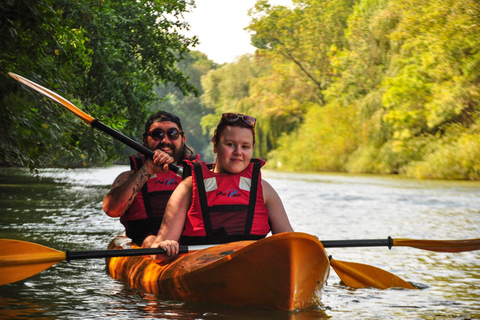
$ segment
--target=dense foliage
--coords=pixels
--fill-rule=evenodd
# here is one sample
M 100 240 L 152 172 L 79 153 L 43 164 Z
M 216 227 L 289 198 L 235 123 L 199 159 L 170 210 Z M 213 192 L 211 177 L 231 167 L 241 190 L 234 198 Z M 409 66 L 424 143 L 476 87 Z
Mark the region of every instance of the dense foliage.
M 62 94 L 86 111 L 106 123 L 137 139 L 148 114 L 160 108 L 174 112 L 182 118 L 188 143 L 207 160 L 213 160 L 209 140 L 222 112 L 238 111 L 258 117 L 256 156 L 266 158 L 269 167 L 296 170 L 396 173 L 419 178 L 480 179 L 480 2 L 473 0 L 293 0 L 293 7 L 273 6 L 265 0 L 259 0 L 250 12 L 252 41 L 258 50 L 254 56 L 246 55 L 231 63 L 218 66 L 201 53 L 186 50 L 198 40 L 184 37 L 177 31 L 188 27 L 177 18 L 192 5 L 187 1 L 174 1 L 8 0 L 0 3 L 2 46 L 0 57 L 0 105 L 1 163 L 35 166 L 100 164 L 123 157 L 115 142 L 88 128 L 72 115 L 35 93 L 24 89 L 7 76 L 7 72 L 16 72 Z
M 9 76 L 8 72 L 17 73 L 57 92 L 91 115 L 131 136 L 138 139 L 151 105 L 157 99 L 153 89 L 154 85 L 172 83 L 184 94 L 197 91 L 177 67 L 177 62 L 182 60 L 190 45 L 195 45 L 197 38 L 189 39 L 178 32 L 189 26 L 178 17 L 192 6 L 189 0 L 158 1 L 138 0 L 111 1 L 72 0 L 5 0 L 0 5 L 0 30 L 2 46 L 0 53 L 0 127 L 1 143 L 0 164 L 39 166 L 72 166 L 100 164 L 123 156 L 117 145 L 101 133 L 91 130 L 63 108 L 56 105 L 30 90 L 25 90 Z
M 204 131 L 200 125 L 201 119 L 212 112 L 202 103 L 201 98 L 203 92 L 201 84 L 201 79 L 209 72 L 218 68 L 219 66 L 207 58 L 206 54 L 196 51 L 192 51 L 187 54 L 185 59 L 177 64 L 182 73 L 189 78 L 190 83 L 199 89 L 199 96 L 190 95 L 186 95 L 176 87 L 172 85 L 155 87 L 155 92 L 161 100 L 153 104 L 151 111 L 152 113 L 159 109 L 171 112 L 181 118 L 183 129 L 185 133 L 187 145 L 194 149 L 195 153 L 201 155 L 202 160 L 209 162 L 214 162 L 214 156 L 210 140 L 211 135 Z
M 267 1 L 259 0 L 251 13 L 252 42 L 258 49 L 255 58 L 246 58 L 209 73 L 203 81 L 204 99 L 207 106 L 214 109 L 217 114 L 231 108 L 259 117 L 259 155 L 269 158 L 269 166 L 291 170 L 303 170 L 396 173 L 422 178 L 480 179 L 480 2 L 473 0 L 428 0 L 424 1 L 402 0 L 294 0 L 292 8 L 269 5 Z

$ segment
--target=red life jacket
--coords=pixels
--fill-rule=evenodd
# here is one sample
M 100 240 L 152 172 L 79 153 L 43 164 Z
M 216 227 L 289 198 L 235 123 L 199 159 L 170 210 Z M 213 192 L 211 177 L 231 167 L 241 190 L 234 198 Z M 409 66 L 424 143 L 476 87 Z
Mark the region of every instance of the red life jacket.
M 268 218 L 268 211 L 264 202 L 260 168 L 266 163 L 258 159 L 252 159 L 250 163 L 245 170 L 238 174 L 222 173 L 213 173 L 204 162 L 198 162 L 184 161 L 191 167 L 192 177 L 192 203 L 187 214 L 186 223 L 180 241 L 182 245 L 193 244 L 202 244 L 223 243 L 242 240 L 255 240 L 263 238 L 269 233 L 270 229 Z
M 170 171 L 165 174 L 157 174 L 151 177 L 144 185 L 141 191 L 137 194 L 132 203 L 126 212 L 120 219 L 121 223 L 125 226 L 127 236 L 140 246 L 147 236 L 152 235 L 157 235 L 159 229 L 162 222 L 165 209 L 168 201 L 171 195 L 183 178 Z M 143 166 L 146 160 L 143 155 L 130 156 L 131 169 L 136 172 Z

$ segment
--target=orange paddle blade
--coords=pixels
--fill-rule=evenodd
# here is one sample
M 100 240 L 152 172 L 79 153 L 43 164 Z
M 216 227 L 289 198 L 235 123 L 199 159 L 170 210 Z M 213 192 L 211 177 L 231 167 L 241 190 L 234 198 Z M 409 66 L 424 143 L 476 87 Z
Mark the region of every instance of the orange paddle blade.
M 339 261 L 331 258 L 330 262 L 331 266 L 335 271 L 345 285 L 354 288 L 359 288 L 370 287 L 382 289 L 393 288 L 398 288 L 415 289 L 414 286 L 395 275 L 379 268 L 363 264 L 358 263 Z
M 93 117 L 85 113 L 79 109 L 69 101 L 64 98 L 56 93 L 32 81 L 25 78 L 14 73 L 9 72 L 9 75 L 16 80 L 29 87 L 39 92 L 53 100 L 63 105 L 73 113 L 83 120 L 90 124 L 95 120 Z
M 425 240 L 403 239 L 393 239 L 393 246 L 405 246 L 412 247 L 425 250 L 441 252 L 460 252 L 469 251 L 480 250 L 480 239 L 454 240 Z
M 0 285 L 6 284 L 22 280 L 38 273 L 48 268 L 57 263 L 66 259 L 66 253 L 37 244 L 16 240 L 0 239 Z

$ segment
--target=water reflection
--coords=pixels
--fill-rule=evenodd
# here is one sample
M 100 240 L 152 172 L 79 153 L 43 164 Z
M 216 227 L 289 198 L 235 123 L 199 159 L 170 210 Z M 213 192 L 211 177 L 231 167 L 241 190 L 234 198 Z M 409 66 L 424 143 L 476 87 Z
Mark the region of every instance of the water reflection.
M 158 296 L 154 294 L 148 294 L 137 291 L 133 289 L 124 289 L 116 294 L 119 301 L 122 305 L 114 308 L 117 312 L 111 315 L 117 318 L 127 318 L 132 312 L 144 314 L 144 318 L 179 319 L 244 319 L 248 318 L 253 320 L 258 319 L 300 320 L 315 319 L 329 319 L 330 317 L 320 308 L 290 312 L 277 311 L 258 308 L 245 308 L 205 303 L 190 303 L 174 301 L 159 300 Z M 130 299 L 133 294 L 138 298 L 135 302 Z M 130 301 L 129 305 L 125 305 L 124 301 Z
M 0 311 L 0 319 L 29 319 L 33 318 L 38 319 L 51 319 L 51 316 L 46 316 L 42 314 L 50 307 L 47 305 L 43 304 L 33 301 L 18 300 L 9 298 L 0 297 L 0 305 L 3 307 Z
M 423 290 L 378 290 L 369 288 L 354 290 L 344 287 L 333 270 L 323 294 L 321 308 L 296 312 L 287 312 L 160 300 L 156 296 L 129 289 L 121 282 L 111 279 L 105 270 L 105 263 L 102 259 L 62 262 L 26 280 L 0 287 L 0 319 L 23 318 L 54 319 L 80 318 L 115 319 L 140 318 L 187 319 L 262 319 L 397 318 L 423 319 L 444 318 L 477 318 L 480 314 L 480 255 L 478 251 L 454 254 L 430 252 L 412 248 L 398 247 L 390 250 L 386 248 L 334 248 L 326 250 L 337 259 L 368 264 L 391 272 L 404 279 L 425 286 Z M 422 239 L 463 239 L 480 237 L 480 182 L 420 181 L 384 176 L 356 176 L 336 174 L 298 174 L 271 172 L 265 171 L 264 176 L 280 194 L 295 230 L 317 235 L 321 240 L 358 239 L 366 238 L 383 239 L 387 237 Z M 36 177 L 13 170 L 0 169 L 0 237 L 34 242 L 60 250 L 104 250 L 114 236 L 123 231 L 119 221 L 108 217 L 101 211 L 101 202 L 115 177 L 127 167 L 113 167 L 108 169 L 44 170 Z

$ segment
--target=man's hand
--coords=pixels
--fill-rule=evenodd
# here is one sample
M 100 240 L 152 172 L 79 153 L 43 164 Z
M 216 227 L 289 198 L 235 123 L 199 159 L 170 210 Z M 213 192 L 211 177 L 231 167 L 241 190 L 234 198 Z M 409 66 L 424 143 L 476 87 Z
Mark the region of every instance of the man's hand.
M 147 160 L 145 164 L 148 168 L 148 170 L 152 175 L 155 173 L 167 173 L 169 169 L 168 168 L 168 164 L 173 163 L 175 159 L 168 154 L 158 149 L 154 151 L 154 155 L 152 160 Z

